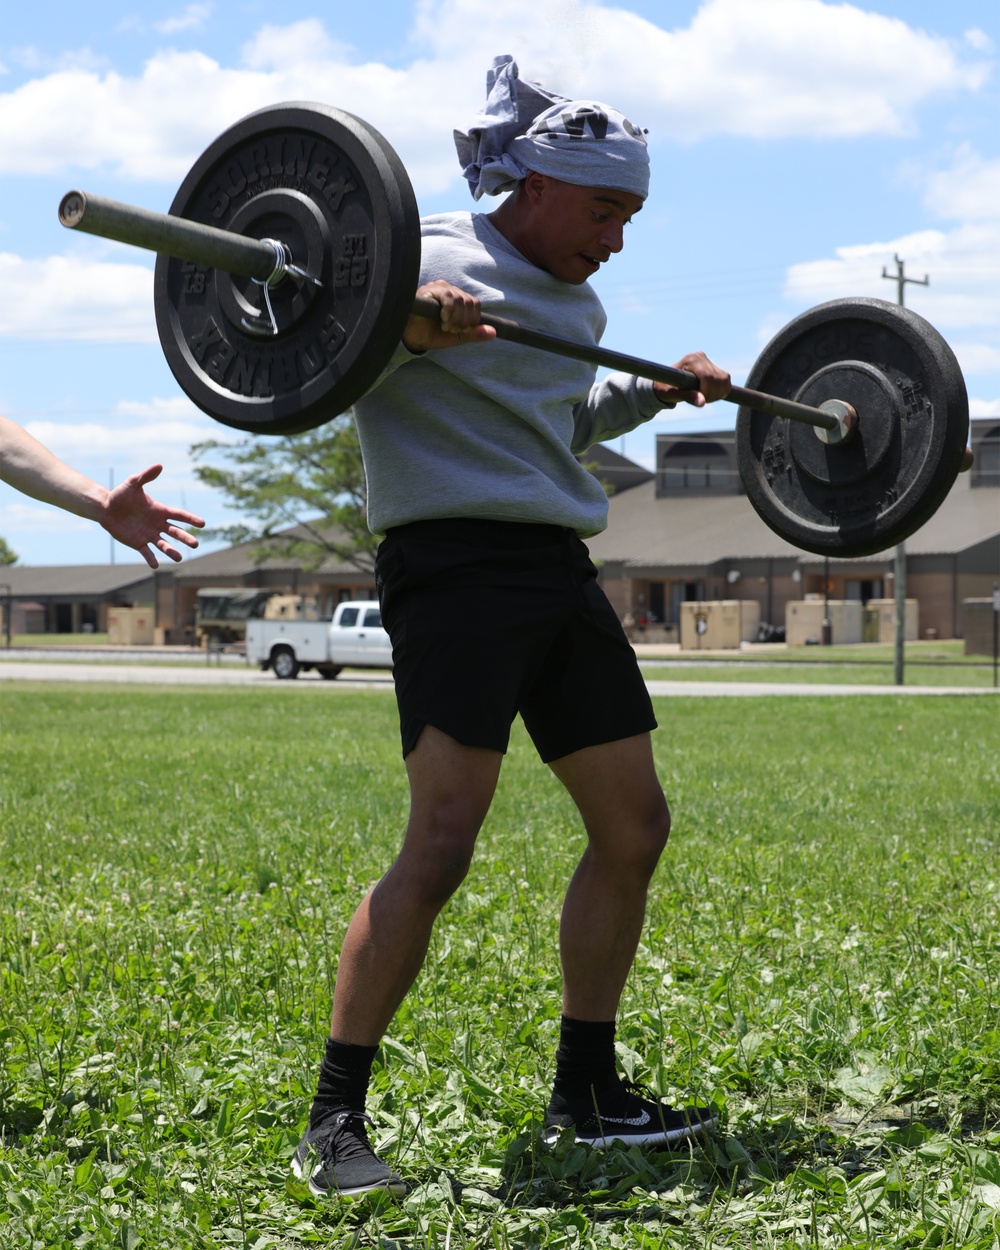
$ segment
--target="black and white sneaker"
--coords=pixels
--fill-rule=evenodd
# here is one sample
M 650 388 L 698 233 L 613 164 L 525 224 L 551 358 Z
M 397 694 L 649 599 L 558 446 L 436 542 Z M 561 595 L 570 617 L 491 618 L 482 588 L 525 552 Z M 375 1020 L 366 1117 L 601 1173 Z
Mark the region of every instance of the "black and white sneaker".
M 566 1128 L 575 1127 L 575 1142 L 605 1147 L 616 1141 L 626 1145 L 669 1145 L 702 1135 L 717 1126 L 717 1114 L 709 1107 L 689 1107 L 677 1109 L 662 1101 L 644 1096 L 648 1091 L 631 1082 L 625 1081 L 592 1099 L 589 1105 L 573 1106 L 565 1099 L 553 1094 L 545 1119 L 543 1138 L 547 1144 L 554 1144 Z
M 317 1197 L 355 1197 L 374 1191 L 385 1191 L 398 1198 L 406 1194 L 406 1184 L 375 1153 L 369 1141 L 366 1126 L 372 1123 L 370 1117 L 359 1111 L 344 1109 L 325 1118 L 317 1127 L 308 1129 L 297 1148 L 291 1164 L 292 1174 L 300 1181 L 308 1181 L 309 1190 Z

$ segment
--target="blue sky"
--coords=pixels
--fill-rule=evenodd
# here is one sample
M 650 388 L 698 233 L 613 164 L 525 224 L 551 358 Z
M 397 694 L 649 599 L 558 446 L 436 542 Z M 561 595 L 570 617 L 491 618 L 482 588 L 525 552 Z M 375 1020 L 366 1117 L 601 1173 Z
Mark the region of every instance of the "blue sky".
M 605 99 L 648 128 L 653 166 L 651 199 L 628 231 L 625 250 L 594 281 L 609 312 L 606 346 L 670 363 L 691 349 L 704 349 L 742 382 L 761 348 L 794 315 L 823 300 L 854 295 L 896 296 L 881 274 L 899 252 L 909 275 L 931 283 L 907 288 L 907 303 L 943 332 L 963 365 L 974 415 L 1000 415 L 1000 7 L 995 0 L 860 0 L 856 5 L 810 0 L 651 0 L 614 6 L 589 0 L 434 0 L 316 6 L 300 0 L 269 7 L 258 0 L 57 3 L 6 5 L 0 40 L 0 412 L 23 424 L 60 456 L 102 483 L 160 460 L 166 466 L 156 496 L 200 512 L 216 525 L 232 518 L 194 476 L 188 448 L 201 438 L 233 436 L 185 400 L 161 356 L 152 315 L 152 257 L 101 240 L 71 235 L 56 223 L 57 202 L 71 186 L 165 211 L 186 170 L 217 133 L 253 109 L 289 98 L 321 100 L 365 117 L 383 132 L 406 162 L 422 212 L 473 207 L 454 156 L 450 131 L 469 122 L 483 100 L 486 69 L 496 53 L 514 54 L 524 74 L 561 93 Z M 0 488 L 0 531 L 27 564 L 100 563 L 109 560 L 109 538 L 96 527 Z M 650 465 L 660 418 L 613 445 Z M 720 403 L 704 418 L 684 416 L 689 428 L 731 428 L 737 409 Z M 118 563 L 138 558 L 118 548 Z

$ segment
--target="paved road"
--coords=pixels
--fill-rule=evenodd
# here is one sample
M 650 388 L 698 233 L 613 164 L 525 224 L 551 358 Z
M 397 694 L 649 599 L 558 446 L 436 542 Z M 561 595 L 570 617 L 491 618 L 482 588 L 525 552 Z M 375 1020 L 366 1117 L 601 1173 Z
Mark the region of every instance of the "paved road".
M 393 689 L 392 675 L 387 671 L 356 672 L 328 682 L 315 673 L 303 674 L 293 681 L 279 681 L 273 675 L 241 661 L 238 666 L 116 663 L 80 661 L 25 661 L 0 659 L 0 680 L 55 681 L 73 683 L 142 684 L 173 686 L 248 686 L 279 690 L 307 687 L 311 689 L 362 688 Z
M 316 674 L 303 674 L 294 681 L 278 681 L 271 673 L 247 666 L 192 666 L 48 660 L 44 662 L 0 659 L 0 681 L 50 681 L 75 683 L 136 684 L 207 687 L 213 686 L 250 687 L 278 691 L 301 689 L 331 691 L 350 689 L 393 689 L 391 674 L 381 671 L 347 673 L 333 681 L 325 681 Z M 888 695 L 997 695 L 997 690 L 977 688 L 842 684 L 648 680 L 647 687 L 653 696 L 718 697 Z

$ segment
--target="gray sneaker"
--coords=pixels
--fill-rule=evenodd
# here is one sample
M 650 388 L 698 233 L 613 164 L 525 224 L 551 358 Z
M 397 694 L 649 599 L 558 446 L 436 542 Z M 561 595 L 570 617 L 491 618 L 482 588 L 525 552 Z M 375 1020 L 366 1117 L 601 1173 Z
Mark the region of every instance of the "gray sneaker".
M 406 1184 L 374 1152 L 369 1140 L 366 1126 L 372 1123 L 370 1117 L 359 1111 L 344 1109 L 325 1118 L 318 1126 L 309 1128 L 297 1148 L 291 1164 L 292 1174 L 300 1181 L 308 1181 L 309 1189 L 314 1196 L 331 1198 L 354 1197 L 374 1191 L 385 1191 L 398 1198 L 406 1194 Z

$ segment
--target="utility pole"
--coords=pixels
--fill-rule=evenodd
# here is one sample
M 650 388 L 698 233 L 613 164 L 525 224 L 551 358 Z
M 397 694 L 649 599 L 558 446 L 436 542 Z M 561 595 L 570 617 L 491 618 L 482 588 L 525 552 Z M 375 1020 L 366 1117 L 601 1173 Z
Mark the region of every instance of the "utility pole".
M 4 627 L 6 646 L 9 650 L 11 644 L 12 625 L 11 623 L 13 600 L 12 589 L 9 584 L 0 584 L 0 592 L 6 591 L 4 613 Z M 997 632 L 994 626 L 994 635 Z
M 912 284 L 929 286 L 929 275 L 920 280 L 905 276 L 905 261 L 895 253 L 894 258 L 897 272 L 893 274 L 888 273 L 884 265 L 881 278 L 895 281 L 897 285 L 897 302 L 900 307 L 905 306 L 904 289 L 906 284 Z
M 905 543 L 901 542 L 895 547 L 894 575 L 895 625 L 894 679 L 896 686 L 902 686 L 904 682 L 906 619 L 906 556 Z M 904 293 L 906 283 L 929 286 L 929 275 L 920 280 L 905 276 L 905 261 L 894 253 L 896 273 L 891 275 L 883 265 L 882 278 L 895 281 L 897 285 L 897 302 L 900 307 L 905 306 Z

